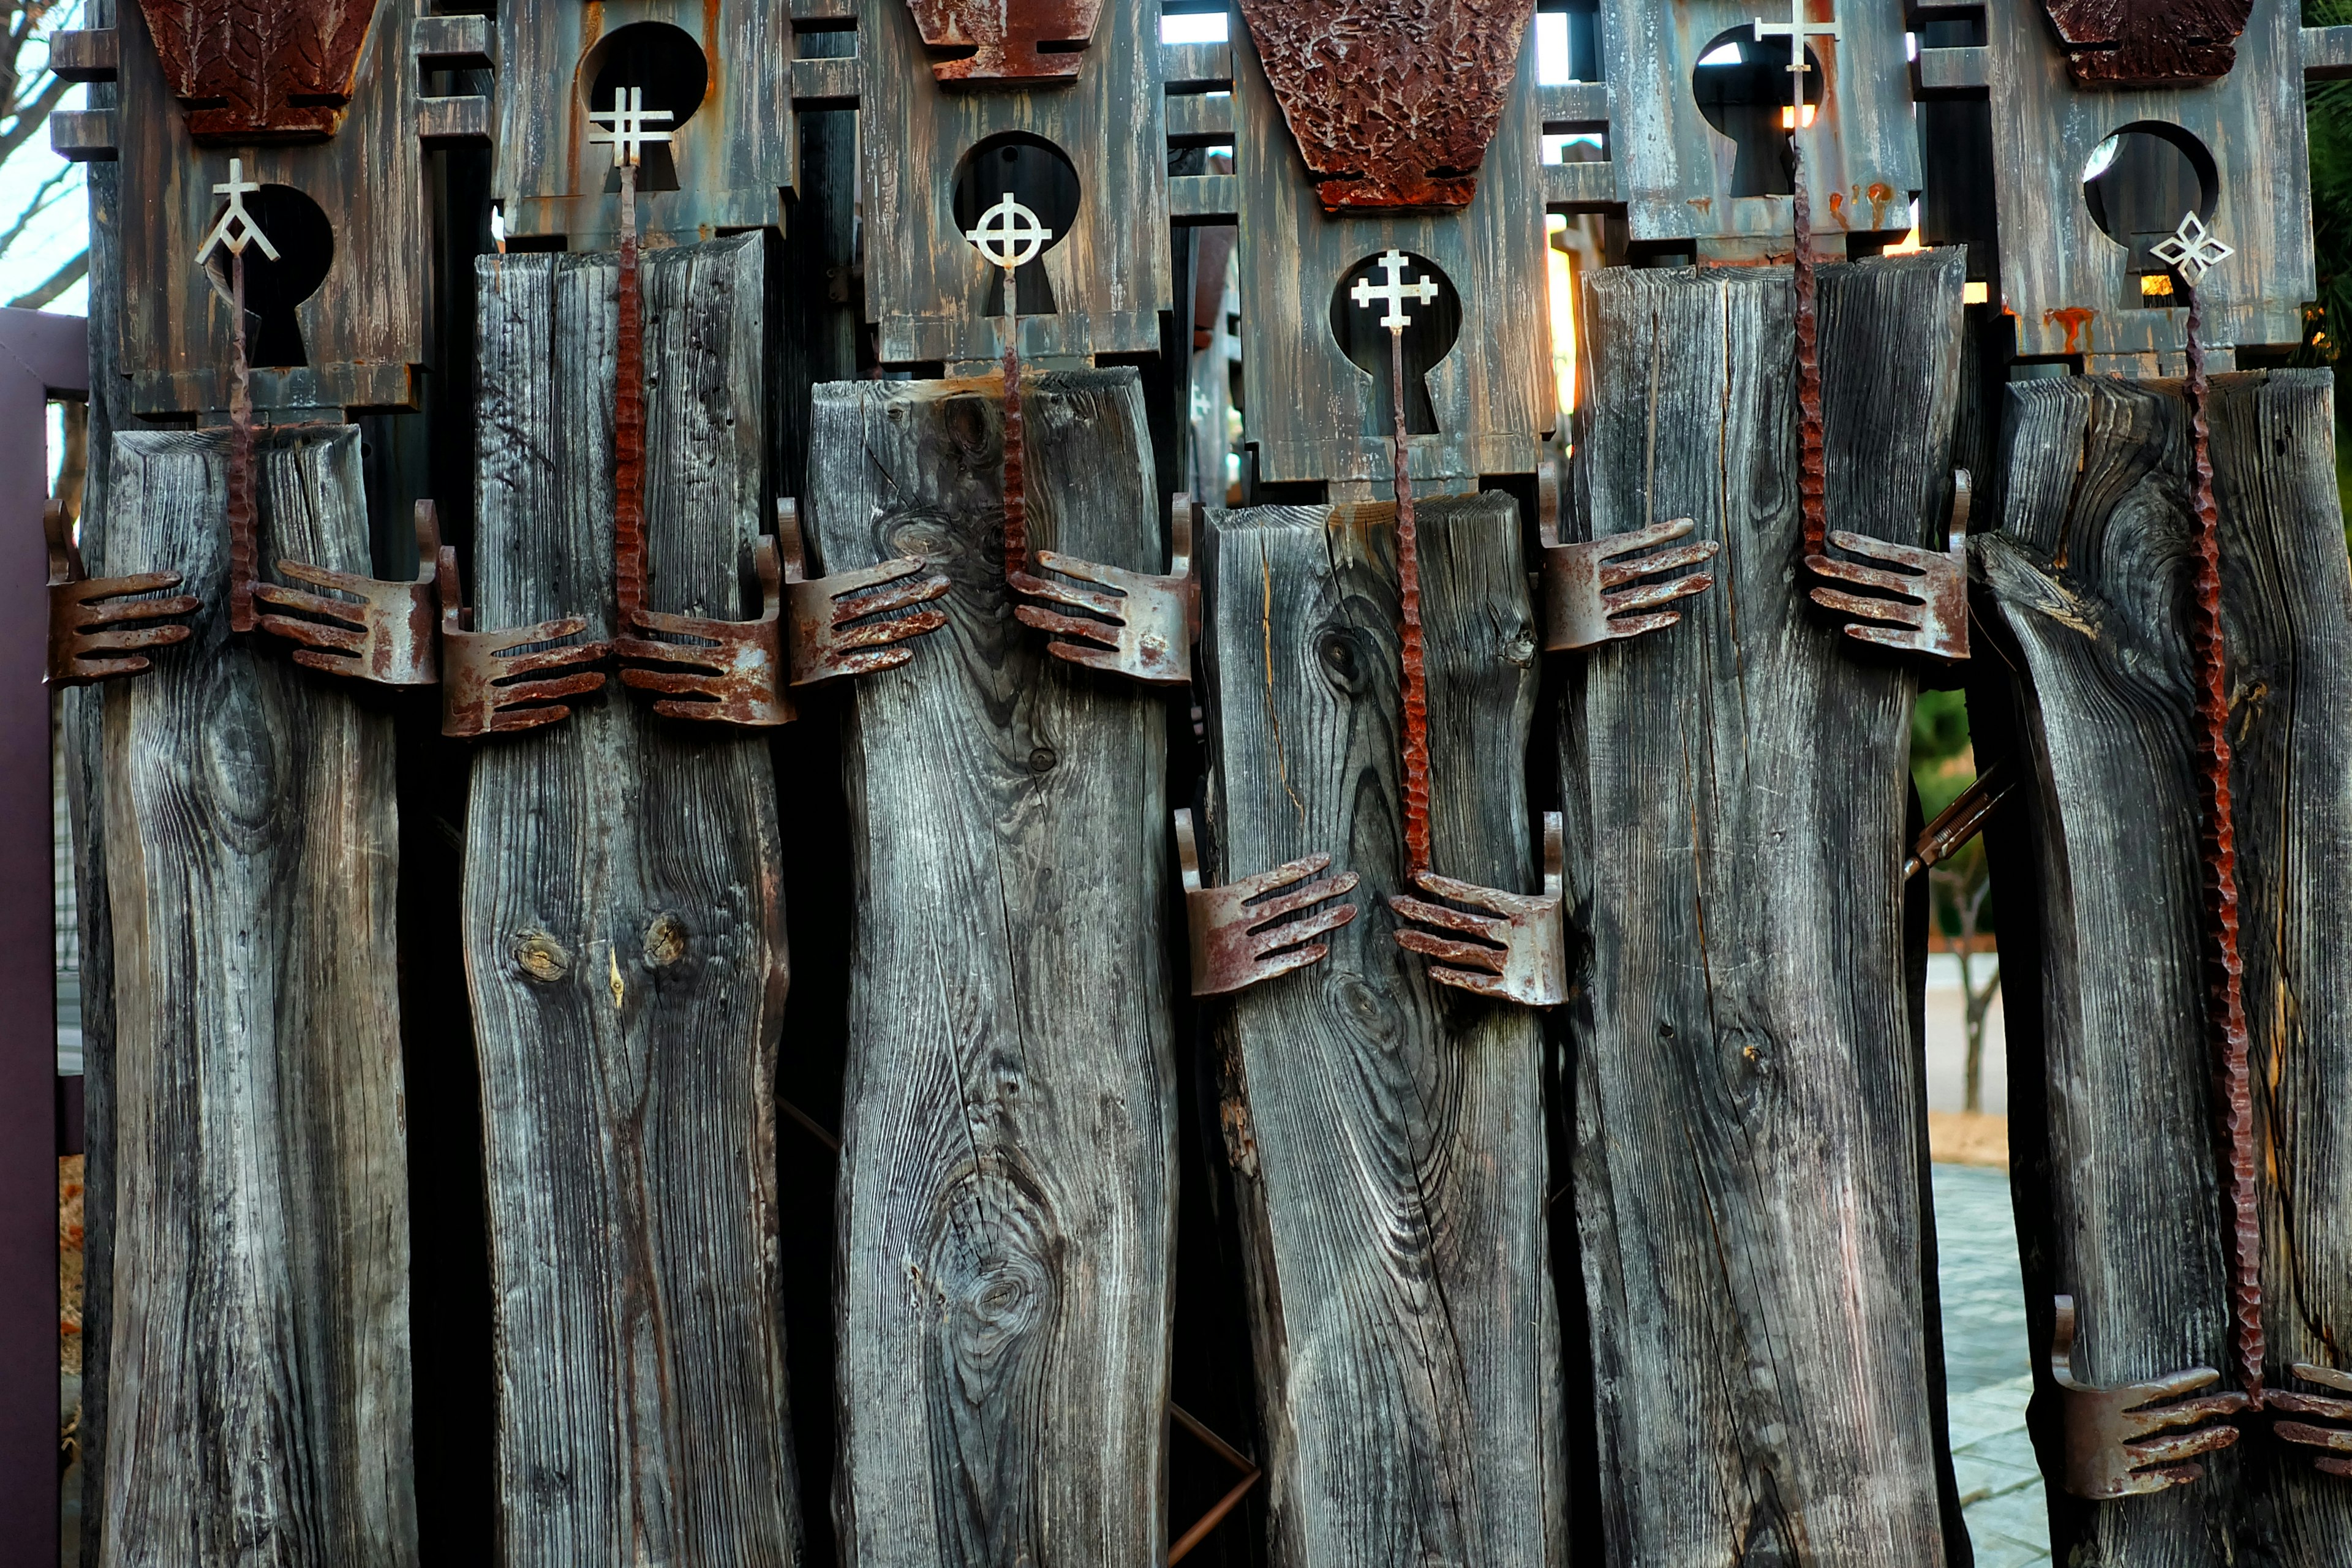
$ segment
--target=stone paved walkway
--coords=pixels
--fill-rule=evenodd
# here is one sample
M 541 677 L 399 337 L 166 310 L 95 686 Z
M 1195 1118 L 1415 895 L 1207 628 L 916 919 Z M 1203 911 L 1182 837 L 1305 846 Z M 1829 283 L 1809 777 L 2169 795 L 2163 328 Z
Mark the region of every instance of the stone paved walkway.
M 2025 1426 L 2025 1409 L 2032 1392 L 2028 1341 L 2007 1174 L 2004 1171 L 1938 1164 L 1933 1170 L 1950 1426 L 1957 1480 L 1979 1568 L 2024 1568 L 2051 1563 L 2043 1489 Z

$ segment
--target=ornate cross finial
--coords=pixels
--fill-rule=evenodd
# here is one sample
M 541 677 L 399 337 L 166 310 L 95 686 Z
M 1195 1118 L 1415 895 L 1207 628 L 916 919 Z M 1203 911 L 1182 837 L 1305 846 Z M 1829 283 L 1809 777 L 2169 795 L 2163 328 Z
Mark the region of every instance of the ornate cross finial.
M 1798 117 L 1801 122 L 1804 105 L 1804 78 L 1812 68 L 1806 59 L 1806 38 L 1819 37 L 1843 40 L 1842 23 L 1834 18 L 1825 23 L 1816 23 L 1808 18 L 1808 0 L 1790 0 L 1790 20 L 1787 23 L 1769 23 L 1759 17 L 1754 20 L 1754 36 L 1760 41 L 1768 37 L 1785 37 L 1790 40 L 1791 62 L 1788 68 L 1794 78 L 1793 100 Z
M 592 132 L 588 139 L 591 144 L 609 144 L 614 148 L 614 168 L 638 164 L 646 145 L 670 142 L 671 133 L 649 129 L 653 124 L 671 122 L 671 111 L 643 109 L 641 88 L 615 89 L 614 107 L 608 110 L 592 110 L 588 118 L 596 124 L 610 127 L 610 133 Z
M 1425 277 L 1409 284 L 1402 277 L 1409 261 L 1403 252 L 1391 248 L 1383 254 L 1377 264 L 1388 274 L 1384 282 L 1375 285 L 1368 279 L 1358 279 L 1351 293 L 1352 302 L 1360 309 L 1385 302 L 1388 311 L 1378 323 L 1397 334 L 1413 320 L 1402 308 L 1408 300 L 1430 304 L 1439 297 L 1436 281 Z
M 1052 231 L 1043 226 L 1036 214 L 1007 194 L 993 206 L 982 215 L 975 227 L 963 235 L 988 261 L 1010 273 L 1035 258 L 1046 243 L 1054 238 Z
M 2153 253 L 2168 265 L 2179 270 L 2192 289 L 2200 286 L 2208 271 L 2235 254 L 2235 248 L 2220 240 L 2195 211 L 2186 213 L 2173 235 L 2153 247 Z
M 215 247 L 225 247 L 234 256 L 242 256 L 248 244 L 257 244 L 266 258 L 275 262 L 280 256 L 244 205 L 244 195 L 260 191 L 260 184 L 244 179 L 241 158 L 230 159 L 228 182 L 213 186 L 215 194 L 228 196 L 227 208 L 208 235 L 194 259 L 203 267 Z

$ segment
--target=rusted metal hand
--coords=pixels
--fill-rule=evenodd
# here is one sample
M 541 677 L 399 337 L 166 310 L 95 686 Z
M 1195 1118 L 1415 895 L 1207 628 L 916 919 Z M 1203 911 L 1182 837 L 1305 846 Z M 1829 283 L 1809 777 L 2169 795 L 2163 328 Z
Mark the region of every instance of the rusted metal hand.
M 1829 542 L 1850 553 L 1898 568 L 1894 572 L 1817 553 L 1807 556 L 1807 566 L 1817 575 L 1876 592 L 1866 595 L 1820 585 L 1811 589 L 1811 600 L 1826 608 L 1879 625 L 1848 625 L 1847 636 L 1892 649 L 1921 653 L 1955 663 L 1969 658 L 1966 539 L 1971 498 L 1970 476 L 1963 469 L 1955 474 L 1955 496 L 1947 551 L 1910 548 L 1845 531 L 1828 534 Z
M 1664 629 L 1680 622 L 1681 613 L 1656 608 L 1708 591 L 1714 584 L 1712 574 L 1693 573 L 1664 583 L 1639 584 L 1641 578 L 1706 563 L 1720 551 L 1715 541 L 1682 545 L 1644 556 L 1633 553 L 1671 544 L 1693 532 L 1694 520 L 1683 517 L 1626 533 L 1579 544 L 1559 543 L 1556 527 L 1544 537 L 1539 584 L 1548 651 L 1574 651 Z
M 1311 856 L 1213 889 L 1202 885 L 1192 812 L 1179 809 L 1173 816 L 1187 909 L 1192 963 L 1192 994 L 1196 997 L 1229 994 L 1322 961 L 1329 951 L 1318 939 L 1349 924 L 1358 913 L 1352 903 L 1304 914 L 1312 906 L 1352 893 L 1360 880 L 1353 871 L 1310 882 L 1332 863 L 1329 855 Z
M 276 564 L 281 576 L 349 598 L 335 598 L 265 583 L 255 585 L 254 597 L 283 614 L 262 614 L 258 623 L 263 630 L 299 644 L 291 656 L 302 667 L 367 682 L 399 687 L 431 686 L 440 680 L 436 645 L 436 584 L 439 542 L 436 510 L 432 500 L 418 501 L 414 517 L 420 570 L 413 581 L 384 581 L 281 559 Z
M 2284 1415 L 2315 1416 L 2339 1425 L 2323 1427 L 2305 1421 L 2279 1420 L 2273 1430 L 2283 1442 L 2322 1451 L 2310 1461 L 2321 1473 L 2352 1480 L 2352 1373 L 2296 1363 L 2292 1369 L 2296 1378 L 2333 1391 L 2326 1395 L 2274 1389 L 2265 1393 L 2265 1406 Z
M 64 500 L 52 499 L 46 509 L 44 521 L 47 547 L 48 637 L 46 683 L 63 688 L 144 673 L 152 665 L 142 651 L 184 642 L 193 633 L 185 625 L 143 626 L 139 623 L 194 613 L 200 606 L 194 595 L 131 598 L 178 588 L 184 581 L 179 574 L 153 573 L 89 579 L 69 529 Z
M 2228 1393 L 2186 1397 L 2220 1381 L 2221 1373 L 2210 1368 L 2192 1368 L 2147 1382 L 2106 1390 L 2079 1382 L 2072 1366 L 2077 1319 L 2072 1296 L 2059 1296 L 2051 1353 L 2051 1373 L 2062 1391 L 2065 1460 L 2063 1485 L 2074 1496 L 2098 1500 L 2148 1494 L 2200 1480 L 2205 1470 L 2190 1459 L 2236 1444 L 2241 1434 L 2233 1425 L 2197 1426 L 2209 1418 L 2235 1415 L 2250 1407 L 2245 1394 Z
M 612 650 L 609 643 L 588 642 L 521 652 L 537 645 L 558 643 L 586 631 L 588 623 L 582 617 L 568 617 L 510 629 L 478 633 L 472 629 L 472 612 L 465 607 L 455 548 L 442 546 L 436 563 L 440 605 L 445 736 L 467 738 L 518 732 L 562 721 L 572 714 L 562 700 L 599 690 L 606 683 L 604 672 L 582 668 L 603 660 Z
M 1563 821 L 1559 813 L 1547 813 L 1544 832 L 1544 892 L 1535 896 L 1508 893 L 1426 873 L 1413 879 L 1423 892 L 1485 913 L 1470 913 L 1402 895 L 1390 898 L 1391 909 L 1413 924 L 1396 931 L 1398 945 L 1431 959 L 1430 977 L 1437 983 L 1533 1007 L 1555 1006 L 1569 999 L 1563 868 Z M 1455 934 L 1446 937 L 1415 928 L 1423 925 Z
M 1191 683 L 1190 652 L 1200 627 L 1200 595 L 1191 561 L 1198 506 L 1189 494 L 1177 494 L 1171 506 L 1171 571 L 1162 577 L 1089 563 L 1055 551 L 1037 551 L 1034 560 L 1042 570 L 1100 585 L 1107 593 L 1075 587 L 1023 572 L 1007 579 L 1016 592 L 1078 611 L 1081 616 L 1024 603 L 1014 608 L 1021 623 L 1075 641 L 1055 640 L 1048 652 L 1065 660 L 1151 685 L 1185 686 Z

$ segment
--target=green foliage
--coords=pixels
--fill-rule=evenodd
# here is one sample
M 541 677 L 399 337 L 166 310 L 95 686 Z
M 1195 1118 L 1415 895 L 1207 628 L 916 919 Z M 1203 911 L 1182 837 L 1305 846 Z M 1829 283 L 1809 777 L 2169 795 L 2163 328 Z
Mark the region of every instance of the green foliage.
M 1964 694 L 1957 690 L 1922 690 L 1914 710 L 1911 743 L 1911 765 L 1925 819 L 1932 821 L 1974 781 L 1976 772 Z M 1962 935 L 1962 923 L 1957 900 L 1971 895 L 1988 874 L 1981 838 L 1971 841 L 1945 861 L 1931 882 L 1935 925 L 1947 938 Z M 1991 930 L 1989 907 L 1981 910 L 1979 930 Z

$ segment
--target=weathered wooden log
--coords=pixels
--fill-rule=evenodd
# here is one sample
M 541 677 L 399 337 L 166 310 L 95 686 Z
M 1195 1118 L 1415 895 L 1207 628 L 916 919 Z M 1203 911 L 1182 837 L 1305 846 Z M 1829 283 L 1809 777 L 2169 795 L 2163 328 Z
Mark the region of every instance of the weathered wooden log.
M 1593 538 L 1684 515 L 1721 545 L 1713 591 L 1685 605 L 1681 626 L 1594 652 L 1574 674 L 1561 717 L 1559 769 L 1570 836 L 1572 918 L 1590 938 L 1584 1000 L 1576 1005 L 1577 1204 L 1591 1327 L 1609 1562 L 1631 1568 L 1769 1562 L 1864 1565 L 1960 1561 L 1938 1518 L 1951 1470 L 1933 1420 L 1922 1283 L 1923 1069 L 1908 1028 L 1903 918 L 1911 673 L 1873 658 L 1807 605 L 1800 539 L 1792 310 L 1786 270 L 1604 270 L 1586 286 L 1591 387 L 1580 488 Z M 1958 251 L 1822 269 L 1820 287 L 1829 526 L 1918 546 L 1943 513 L 1957 398 L 1963 269 Z
M 1157 1561 L 1168 1542 L 1161 1482 L 1174 1242 L 1175 1128 L 1171 1026 L 1161 939 L 1168 840 L 1162 700 L 1057 661 L 1013 617 L 1003 581 L 999 382 L 836 383 L 817 388 L 810 483 L 814 538 L 829 574 L 915 552 L 951 580 L 947 626 L 923 641 L 910 664 L 860 682 L 844 731 L 856 881 L 835 1285 L 841 1453 L 835 1510 L 843 1559 L 862 1568 L 1045 1567 Z M 1139 378 L 1121 370 L 1033 376 L 1023 387 L 1029 528 L 1033 543 L 1127 570 L 1165 570 Z
M 476 759 L 467 820 L 464 934 L 482 1072 L 488 1195 L 499 1350 L 496 1394 L 502 1561 L 532 1568 L 604 1563 L 788 1564 L 797 1560 L 800 1530 L 777 1303 L 772 1082 L 785 978 L 774 783 L 764 740 L 662 720 L 616 689 L 552 728 L 485 745 Z M 481 259 L 476 626 L 494 629 L 579 614 L 597 637 L 614 630 L 613 420 L 618 266 L 609 254 L 487 258 Z M 745 619 L 740 586 L 756 535 L 770 529 L 761 482 L 761 238 L 756 235 L 648 254 L 645 266 L 649 609 Z
M 2106 1387 L 2232 1361 L 2215 1066 L 2203 982 L 2190 593 L 2189 416 L 2177 386 L 2081 378 L 2020 384 L 2009 393 L 2002 527 L 1976 551 L 2017 655 L 2012 697 L 2029 808 L 2010 828 L 2029 844 L 2041 924 L 2038 1034 L 2011 1026 L 2011 1079 L 2039 1086 L 2042 1124 L 2022 1130 L 2038 1155 L 2017 1173 L 2034 1342 L 2047 1345 L 2053 1294 L 2072 1294 L 2082 1317 L 2076 1374 Z M 2340 1322 L 2352 1300 L 2351 1121 L 2342 1102 L 2348 1052 L 2340 935 L 2319 912 L 2352 858 L 2345 704 L 2352 696 L 2352 595 L 2328 452 L 2332 411 L 2325 374 L 2273 373 L 2217 378 L 2211 405 L 2232 710 L 2242 927 L 2262 1135 L 2266 1312 L 2273 1384 L 2293 1387 L 2292 1362 L 2346 1366 Z M 2312 1449 L 2254 1442 L 2204 1458 L 2206 1480 L 2155 1496 L 2094 1504 L 2052 1490 L 2053 1551 L 2088 1563 L 2179 1565 L 2352 1562 L 2352 1486 L 2311 1471 Z M 2055 1453 L 2059 1393 L 2044 1381 L 2035 1412 L 2046 1455 Z
M 226 433 L 122 432 L 113 438 L 106 531 L 107 570 L 179 572 L 202 603 L 191 640 L 105 697 L 105 833 L 114 942 L 112 1289 L 102 1563 L 399 1567 L 417 1562 L 412 1480 L 405 1202 L 394 921 L 397 845 L 392 721 L 274 652 L 229 638 L 226 605 Z M 357 430 L 313 426 L 264 440 L 260 460 L 263 552 L 363 574 L 370 569 Z
M 1387 895 L 1408 893 L 1400 759 L 1402 694 L 1394 506 L 1382 503 L 1214 511 L 1206 617 L 1210 873 L 1221 884 L 1318 853 L 1360 876 L 1358 919 L 1331 936 L 1325 962 L 1240 993 L 1216 1027 L 1224 1077 L 1222 1115 L 1243 1216 L 1276 1563 L 1355 1568 L 1427 1561 L 1485 1568 L 1533 1568 L 1564 1562 L 1567 1522 L 1558 1320 L 1548 1261 L 1540 1024 L 1532 1012 L 1444 990 L 1396 942 Z M 1514 501 L 1496 493 L 1418 503 L 1431 726 L 1433 868 L 1438 874 L 1521 894 L 1538 888 L 1524 773 L 1538 657 Z

